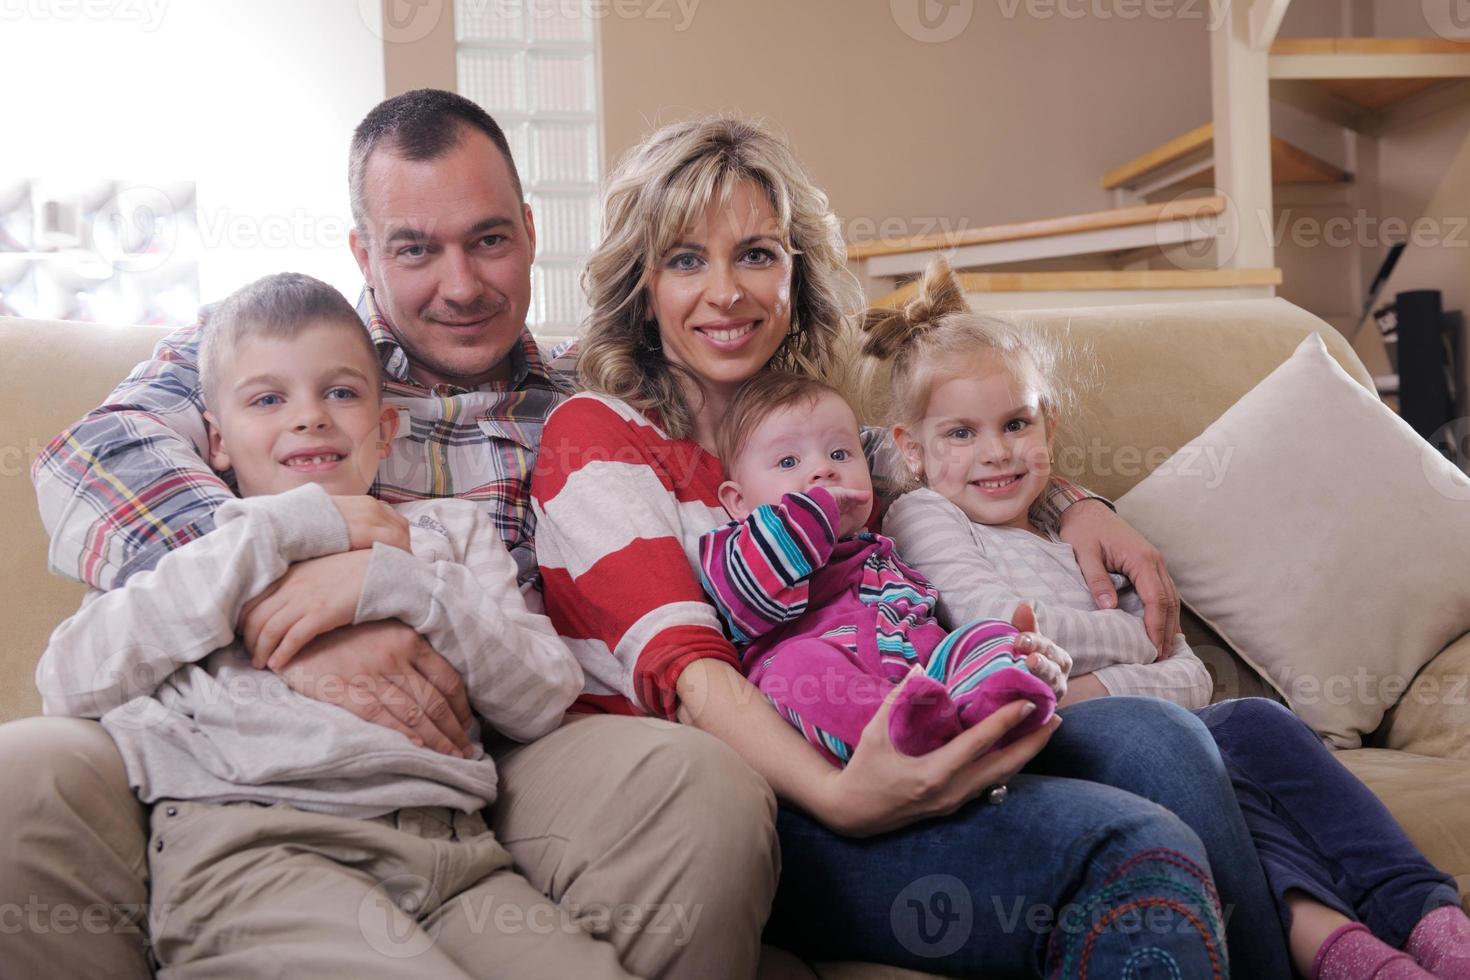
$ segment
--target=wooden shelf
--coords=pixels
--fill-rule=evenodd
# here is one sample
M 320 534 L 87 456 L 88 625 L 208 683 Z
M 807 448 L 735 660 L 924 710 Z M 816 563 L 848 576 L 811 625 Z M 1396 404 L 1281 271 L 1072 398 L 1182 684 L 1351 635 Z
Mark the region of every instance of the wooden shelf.
M 1103 176 L 1102 187 L 1106 190 L 1133 186 L 1161 172 L 1195 160 L 1202 162 L 1211 159 L 1213 152 L 1214 125 L 1207 123 L 1140 156 Z M 1273 184 L 1331 184 L 1349 182 L 1352 178 L 1348 172 L 1301 149 L 1279 137 L 1273 137 L 1271 143 Z M 1177 180 L 1167 181 L 1166 186 L 1189 188 L 1214 186 L 1214 166 L 1199 166 L 1180 174 Z
M 1076 292 L 1228 289 L 1251 287 L 1273 287 L 1282 284 L 1282 271 L 1277 268 L 1262 269 L 1231 269 L 990 273 L 967 273 L 957 276 L 964 293 L 1031 292 Z M 876 301 L 871 305 L 895 308 L 910 298 L 918 287 L 918 283 L 909 283 Z
M 1452 79 L 1470 78 L 1470 41 L 1421 38 L 1299 38 L 1278 40 L 1270 47 L 1269 76 L 1273 82 L 1309 82 L 1333 98 L 1359 110 L 1378 112 Z
M 927 251 L 939 251 L 966 246 L 983 245 L 1175 222 L 1185 222 L 1218 216 L 1225 211 L 1226 203 L 1224 197 L 1210 196 L 1018 223 L 989 226 L 956 233 L 922 236 L 849 246 L 848 259 L 857 260 Z

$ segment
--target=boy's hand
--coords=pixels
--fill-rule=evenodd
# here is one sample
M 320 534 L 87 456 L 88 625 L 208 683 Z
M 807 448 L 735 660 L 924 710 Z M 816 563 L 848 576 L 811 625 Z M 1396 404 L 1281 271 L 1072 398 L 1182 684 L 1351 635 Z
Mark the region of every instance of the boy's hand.
M 1078 564 L 1100 609 L 1117 608 L 1117 593 L 1108 574 L 1111 569 L 1129 577 L 1145 607 L 1145 625 L 1147 633 L 1162 659 L 1167 657 L 1175 634 L 1180 632 L 1180 600 L 1178 590 L 1168 572 L 1162 554 L 1139 533 L 1100 501 L 1083 499 L 1066 508 L 1060 519 L 1059 535 L 1065 543 L 1072 545 Z
M 356 496 L 332 496 L 331 500 L 343 517 L 348 526 L 350 546 L 353 550 L 370 550 L 377 541 L 410 552 L 409 524 L 407 520 L 390 506 L 370 496 L 360 495 Z
M 872 508 L 872 493 L 836 486 L 821 487 L 833 496 L 839 511 L 839 537 L 846 537 L 862 529 L 866 524 Z
M 358 603 L 371 556 L 371 551 L 355 550 L 296 563 L 269 587 L 243 607 L 239 628 L 254 668 L 279 672 L 310 641 L 331 630 L 354 623 Z

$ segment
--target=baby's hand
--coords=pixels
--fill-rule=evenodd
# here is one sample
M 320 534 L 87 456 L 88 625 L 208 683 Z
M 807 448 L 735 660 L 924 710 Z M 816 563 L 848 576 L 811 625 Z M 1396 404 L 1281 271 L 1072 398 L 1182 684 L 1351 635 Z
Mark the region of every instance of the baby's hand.
M 872 493 L 835 486 L 822 487 L 833 496 L 839 510 L 840 538 L 860 531 L 866 523 L 871 511 Z
M 350 546 L 352 550 L 371 549 L 376 541 L 410 552 L 409 524 L 406 519 L 390 506 L 369 496 L 332 496 L 332 501 L 342 515 L 348 526 Z

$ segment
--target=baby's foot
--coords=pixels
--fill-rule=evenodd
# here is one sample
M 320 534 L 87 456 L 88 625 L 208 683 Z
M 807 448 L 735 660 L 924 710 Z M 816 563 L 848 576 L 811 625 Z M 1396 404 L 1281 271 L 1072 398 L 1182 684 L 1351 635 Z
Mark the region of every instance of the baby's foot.
M 924 755 L 951 740 L 962 731 L 955 704 L 943 685 L 922 673 L 908 678 L 894 701 L 888 723 L 890 739 L 898 750 L 908 755 Z

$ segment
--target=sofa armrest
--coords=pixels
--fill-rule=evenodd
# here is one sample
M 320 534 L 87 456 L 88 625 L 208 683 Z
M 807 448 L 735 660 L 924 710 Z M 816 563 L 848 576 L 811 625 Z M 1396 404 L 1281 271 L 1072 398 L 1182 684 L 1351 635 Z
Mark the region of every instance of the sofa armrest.
M 1465 760 L 1470 760 L 1470 634 L 1466 634 L 1447 647 L 1415 676 L 1396 706 L 1387 714 L 1383 723 L 1373 737 L 1372 744 L 1426 756 Z

